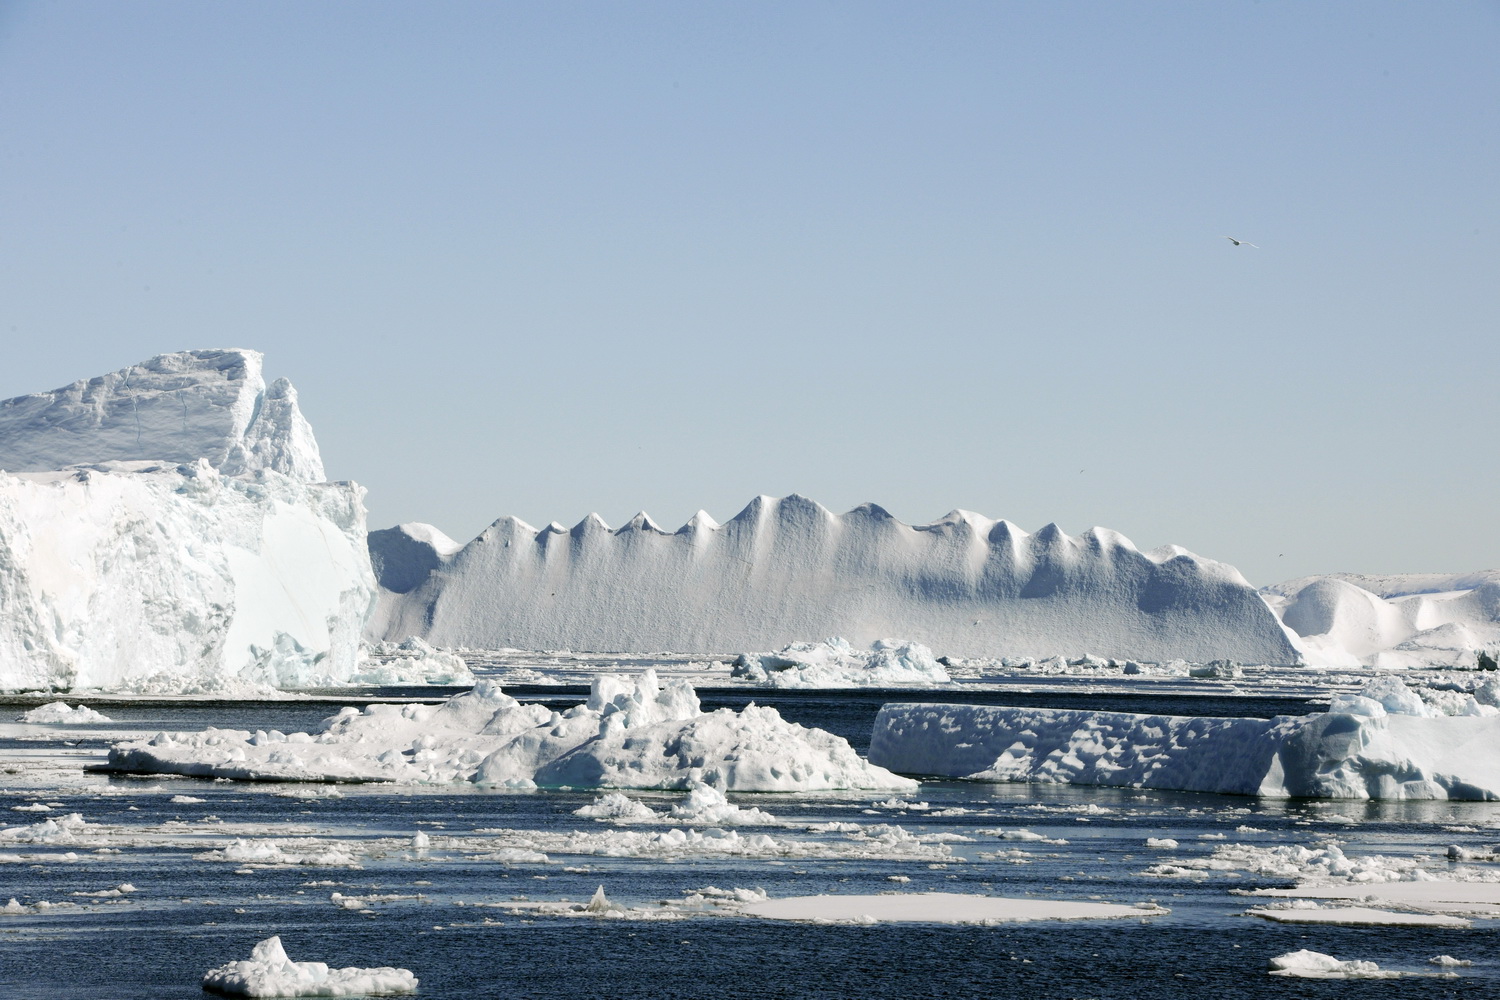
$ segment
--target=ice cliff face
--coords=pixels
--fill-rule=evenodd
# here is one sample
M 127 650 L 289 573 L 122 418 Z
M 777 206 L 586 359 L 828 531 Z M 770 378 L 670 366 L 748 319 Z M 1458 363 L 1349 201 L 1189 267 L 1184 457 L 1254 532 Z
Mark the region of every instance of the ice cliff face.
M 1441 666 L 1475 667 L 1480 653 L 1500 654 L 1500 571 L 1486 571 L 1462 575 L 1418 574 L 1390 576 L 1343 574 L 1302 578 L 1266 588 L 1264 594 L 1283 622 L 1300 636 L 1311 663 L 1344 668 L 1365 665 L 1386 668 Z
M 42 472 L 80 464 L 137 460 L 193 463 L 201 458 L 227 475 L 242 476 L 265 468 L 305 482 L 322 482 L 326 477 L 312 430 L 298 408 L 296 390 L 283 378 L 267 386 L 262 375 L 262 355 L 254 351 L 230 349 L 166 354 L 113 373 L 73 383 L 60 389 L 0 401 L 0 469 L 12 472 Z
M 408 531 L 375 544 L 420 551 L 428 566 L 406 594 L 384 596 L 383 637 L 397 640 L 413 633 L 439 645 L 710 653 L 773 648 L 811 637 L 841 635 L 861 645 L 885 635 L 900 635 L 959 656 L 1083 654 L 1150 660 L 1227 658 L 1256 663 L 1299 663 L 1296 641 L 1235 569 L 1173 547 L 1143 553 L 1116 532 L 1095 528 L 1074 539 L 1052 524 L 1031 535 L 1005 522 L 958 510 L 933 524 L 910 526 L 871 504 L 838 516 L 804 497 L 758 498 L 723 526 L 702 512 L 676 532 L 664 532 L 642 513 L 617 531 L 593 515 L 570 530 L 555 524 L 538 530 L 514 518 L 502 518 L 456 553 L 447 554 Z
M 130 691 L 243 693 L 248 685 L 296 687 L 338 683 L 355 675 L 360 629 L 374 604 L 376 587 L 367 552 L 362 489 L 354 484 L 311 482 L 323 474 L 316 444 L 289 384 L 263 385 L 259 354 L 243 351 L 202 351 L 160 356 L 139 366 L 50 393 L 0 402 L 0 495 L 0 689 L 93 689 Z

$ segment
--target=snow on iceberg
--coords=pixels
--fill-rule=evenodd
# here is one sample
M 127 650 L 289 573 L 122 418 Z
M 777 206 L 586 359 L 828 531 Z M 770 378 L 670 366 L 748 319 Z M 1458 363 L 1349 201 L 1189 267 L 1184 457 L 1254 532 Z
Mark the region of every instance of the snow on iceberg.
M 1074 539 L 1052 524 L 1033 534 L 974 513 L 958 510 L 931 524 L 910 526 L 870 503 L 840 516 L 801 496 L 759 497 L 723 526 L 701 512 L 675 533 L 663 531 L 642 513 L 617 531 L 592 514 L 570 530 L 556 524 L 538 530 L 513 517 L 501 518 L 456 553 L 407 526 L 370 543 L 390 555 L 393 585 L 411 590 L 383 594 L 379 637 L 398 641 L 412 634 L 448 647 L 716 652 L 776 648 L 809 636 L 842 635 L 859 644 L 896 634 L 959 656 L 1082 654 L 1151 661 L 1232 659 L 1247 663 L 1298 663 L 1301 655 L 1295 638 L 1236 569 L 1171 546 L 1143 553 L 1120 534 L 1097 527 Z
M 265 468 L 304 482 L 323 482 L 326 477 L 312 430 L 299 410 L 296 390 L 283 378 L 267 386 L 262 375 L 263 356 L 255 351 L 232 349 L 189 351 L 162 355 L 113 373 L 76 382 L 55 390 L 0 401 L 0 468 L 10 472 L 42 472 L 109 461 L 145 460 L 175 464 L 193 464 L 200 458 L 229 476 L 250 475 Z
M 868 650 L 855 650 L 843 637 L 834 637 L 824 641 L 792 643 L 773 653 L 741 653 L 730 666 L 732 676 L 774 688 L 841 688 L 867 686 L 917 685 L 950 684 L 951 679 L 945 669 L 934 658 L 931 650 L 922 644 L 888 639 L 877 639 Z
M 1169 717 L 1118 713 L 967 705 L 891 704 L 883 706 L 874 725 L 869 760 L 897 772 L 996 781 L 1029 781 L 1182 790 L 1276 797 L 1497 800 L 1500 790 L 1500 715 L 1431 716 L 1419 700 L 1412 706 L 1376 684 L 1362 702 L 1342 701 L 1327 713 L 1273 719 Z M 1392 704 L 1417 714 L 1391 714 Z
M 46 393 L 0 402 L 0 488 L 0 689 L 97 689 L 154 692 L 232 692 L 249 687 L 300 687 L 342 683 L 356 671 L 360 630 L 376 599 L 360 486 L 326 482 L 316 444 L 289 383 L 264 384 L 257 352 L 225 349 L 164 355 L 128 369 Z
M 1298 635 L 1312 664 L 1336 667 L 1368 666 L 1397 668 L 1444 666 L 1474 668 L 1482 653 L 1493 657 L 1500 648 L 1500 571 L 1487 571 L 1459 576 L 1428 574 L 1380 577 L 1345 574 L 1301 578 L 1263 589 L 1263 595 L 1285 624 Z
M 109 717 L 81 704 L 75 707 L 69 706 L 66 702 L 58 701 L 31 709 L 22 714 L 18 721 L 31 724 L 49 724 L 82 725 L 112 721 Z
M 607 674 L 594 679 L 589 701 L 562 712 L 516 701 L 488 680 L 437 705 L 369 705 L 362 712 L 349 707 L 328 720 L 316 734 L 217 730 L 172 734 L 118 744 L 110 751 L 109 768 L 124 771 L 262 780 L 317 781 L 471 782 L 512 787 L 577 787 L 687 789 L 706 783 L 721 791 L 802 791 L 857 788 L 911 790 L 917 783 L 865 762 L 842 738 L 784 721 L 774 709 L 751 706 L 739 713 L 726 709 L 704 714 L 690 685 L 680 680 L 661 687 L 653 670 L 633 679 Z
M 233 961 L 206 972 L 202 982 L 203 989 L 226 995 L 254 997 L 326 997 L 410 993 L 416 990 L 419 981 L 410 970 L 390 967 L 333 969 L 321 962 L 293 962 L 287 955 L 277 935 L 260 942 L 254 946 L 249 960 Z

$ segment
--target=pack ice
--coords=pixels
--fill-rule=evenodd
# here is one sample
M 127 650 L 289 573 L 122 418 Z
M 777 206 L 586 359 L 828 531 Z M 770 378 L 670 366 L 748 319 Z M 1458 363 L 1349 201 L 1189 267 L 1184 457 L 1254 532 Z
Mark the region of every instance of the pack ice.
M 256 780 L 433 783 L 470 782 L 508 787 L 686 789 L 705 784 L 722 791 L 810 791 L 836 789 L 915 789 L 917 783 L 862 760 L 844 738 L 784 721 L 774 708 L 750 706 L 737 713 L 726 708 L 704 714 L 692 686 L 679 679 L 662 686 L 653 670 L 633 679 L 611 674 L 595 678 L 588 701 L 563 712 L 514 700 L 493 681 L 481 681 L 470 691 L 435 705 L 370 705 L 362 711 L 349 707 L 327 720 L 318 734 L 211 730 L 200 733 L 157 734 L 154 738 L 120 743 L 111 750 L 108 767 L 123 771 Z
M 1263 589 L 1263 594 L 1287 627 L 1297 633 L 1310 663 L 1334 667 L 1374 666 L 1386 669 L 1435 666 L 1476 667 L 1481 654 L 1500 655 L 1500 570 L 1459 575 L 1419 574 L 1384 576 L 1345 574 L 1301 578 Z
M 1101 712 L 943 704 L 886 704 L 874 723 L 869 761 L 898 772 L 993 781 L 1021 781 L 1150 788 L 1276 797 L 1491 800 L 1500 798 L 1500 709 L 1470 699 L 1457 716 L 1437 714 L 1395 677 L 1385 676 L 1369 683 L 1361 694 L 1337 696 L 1327 713 L 1273 719 L 1180 717 Z
M 1052 524 L 1033 534 L 961 509 L 927 525 L 906 525 L 872 503 L 838 516 L 813 501 L 795 495 L 784 498 L 759 497 L 724 525 L 702 511 L 676 532 L 663 531 L 644 512 L 616 531 L 592 514 L 570 530 L 554 522 L 540 531 L 513 517 L 502 518 L 456 552 L 435 529 L 409 524 L 371 536 L 386 593 L 372 636 L 396 641 L 415 634 L 439 646 L 706 652 L 774 649 L 815 636 L 841 635 L 860 646 L 893 634 L 961 656 L 1084 654 L 1151 661 L 1232 659 L 1252 663 L 1300 663 L 1299 645 L 1236 569 L 1170 546 L 1143 553 L 1119 533 L 1096 527 L 1074 539 Z
M 166 354 L 125 370 L 41 394 L 0 401 L 0 506 L 0 688 L 234 692 L 248 685 L 304 686 L 345 681 L 356 671 L 360 630 L 376 596 L 369 562 L 361 487 L 348 483 L 325 483 L 317 447 L 290 383 L 264 384 L 259 353 L 240 349 Z

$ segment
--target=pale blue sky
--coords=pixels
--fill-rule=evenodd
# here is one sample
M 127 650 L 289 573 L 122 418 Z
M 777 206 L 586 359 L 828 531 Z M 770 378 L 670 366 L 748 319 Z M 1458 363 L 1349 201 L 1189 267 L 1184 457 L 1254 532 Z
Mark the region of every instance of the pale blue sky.
M 425 519 L 464 541 L 501 514 L 572 523 L 594 510 L 616 525 L 642 507 L 673 528 L 702 506 L 723 521 L 757 493 L 804 493 L 839 511 L 871 500 L 916 523 L 961 506 L 1035 528 L 1112 526 L 1145 547 L 1172 541 L 1239 566 L 1256 584 L 1323 571 L 1457 571 L 1500 565 L 1494 506 L 1500 375 L 1495 318 L 1500 275 L 1500 8 L 1492 3 L 265 3 L 0 3 L 0 337 L 0 397 L 49 388 L 173 349 L 254 346 L 299 387 L 332 475 L 368 485 L 372 526 Z

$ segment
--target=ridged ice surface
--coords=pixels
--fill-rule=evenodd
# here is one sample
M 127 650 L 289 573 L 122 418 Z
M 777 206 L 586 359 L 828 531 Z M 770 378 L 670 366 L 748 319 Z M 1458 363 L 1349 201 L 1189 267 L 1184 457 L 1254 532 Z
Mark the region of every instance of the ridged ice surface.
M 374 632 L 395 641 L 414 634 L 443 646 L 720 653 L 767 648 L 837 635 L 862 645 L 893 634 L 953 655 L 1047 656 L 1091 654 L 1156 661 L 1232 659 L 1252 663 L 1299 663 L 1299 649 L 1256 591 L 1231 567 L 1172 546 L 1144 553 L 1119 534 L 1099 527 L 1072 538 L 1053 524 L 1033 533 L 962 510 L 927 525 L 906 525 L 872 504 L 839 515 L 795 494 L 783 499 L 760 497 L 722 526 L 702 512 L 676 532 L 662 531 L 644 513 L 616 531 L 593 514 L 570 530 L 555 524 L 538 530 L 514 518 L 500 519 L 456 553 L 445 553 L 409 525 L 374 540 L 393 568 L 384 601 Z

